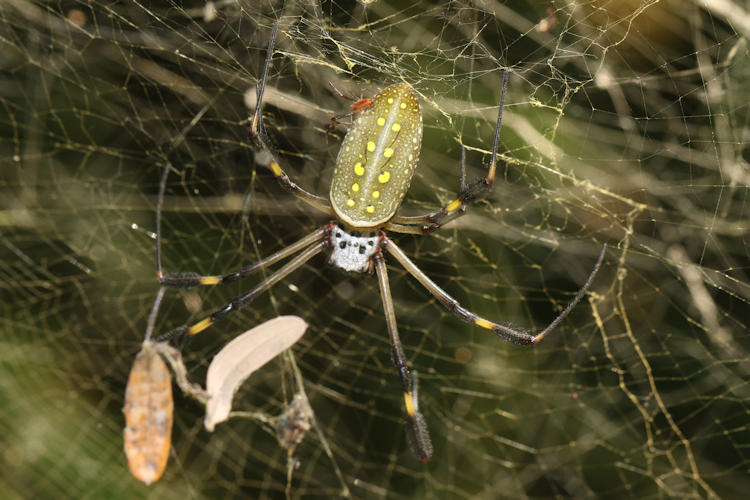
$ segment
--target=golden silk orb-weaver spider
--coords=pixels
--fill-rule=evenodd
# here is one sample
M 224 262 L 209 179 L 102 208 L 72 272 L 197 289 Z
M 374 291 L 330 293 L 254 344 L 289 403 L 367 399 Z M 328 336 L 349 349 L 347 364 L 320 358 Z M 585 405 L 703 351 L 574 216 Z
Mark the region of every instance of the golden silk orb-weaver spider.
M 262 79 L 257 85 L 257 106 L 250 125 L 252 139 L 257 149 L 256 162 L 269 168 L 282 187 L 310 206 L 331 216 L 333 220 L 295 243 L 256 263 L 222 276 L 204 276 L 194 273 L 162 274 L 160 250 L 160 216 L 166 182 L 170 166 L 165 167 L 161 182 L 157 210 L 157 256 L 159 281 L 163 286 L 181 288 L 234 282 L 289 257 L 292 259 L 250 290 L 241 294 L 206 318 L 190 326 L 184 325 L 169 332 L 163 337 L 195 335 L 226 316 L 246 306 L 259 294 L 276 284 L 322 251 L 328 250 L 330 264 L 349 272 L 377 274 L 391 346 L 391 356 L 401 382 L 406 413 L 406 427 L 410 445 L 419 460 L 428 461 L 433 452 L 424 418 L 419 410 L 416 389 L 416 376 L 410 376 L 404 351 L 399 336 L 384 255 L 388 253 L 398 262 L 445 307 L 459 318 L 491 331 L 504 340 L 521 345 L 536 344 L 561 322 L 582 298 L 599 270 L 606 249 L 605 245 L 584 285 L 563 311 L 544 329 L 535 335 L 513 325 L 493 322 L 478 316 L 463 307 L 422 272 L 387 235 L 386 231 L 423 235 L 433 231 L 464 214 L 468 203 L 482 196 L 494 184 L 498 141 L 508 76 L 504 73 L 490 166 L 488 175 L 465 186 L 462 160 L 462 188 L 455 199 L 440 209 L 422 216 L 398 216 L 397 212 L 406 193 L 418 161 L 422 136 L 422 118 L 416 94 L 407 83 L 398 83 L 379 92 L 367 106 L 360 106 L 341 146 L 336 160 L 329 197 L 325 198 L 308 192 L 292 181 L 282 168 L 268 144 L 262 125 L 262 100 L 278 27 L 274 25 L 269 44 Z

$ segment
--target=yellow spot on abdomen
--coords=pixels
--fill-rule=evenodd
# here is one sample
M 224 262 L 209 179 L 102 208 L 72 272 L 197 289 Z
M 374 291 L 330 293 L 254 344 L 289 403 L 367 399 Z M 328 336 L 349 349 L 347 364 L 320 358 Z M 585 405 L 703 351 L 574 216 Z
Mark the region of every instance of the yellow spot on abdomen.
M 361 163 L 359 162 L 357 163 L 356 163 L 354 167 L 354 171 L 356 175 L 361 176 L 364 174 L 364 169 Z
M 407 105 L 405 102 L 401 102 L 400 104 L 400 108 L 402 109 L 406 109 Z
M 386 148 L 384 152 L 384 156 L 385 158 L 389 158 L 393 155 L 394 151 L 392 148 Z
M 400 131 L 401 127 L 402 126 L 398 123 L 394 123 L 392 126 L 392 130 L 393 132 L 397 132 Z
M 377 190 L 372 192 L 372 197 L 376 199 L 379 198 L 380 194 L 381 193 Z
M 354 183 L 351 187 L 352 191 L 357 192 L 359 191 L 360 187 L 358 183 Z
M 390 172 L 386 172 L 388 171 L 381 173 L 378 177 L 378 181 L 382 184 L 383 184 L 387 183 L 390 179 Z
M 380 116 L 377 120 L 377 123 L 379 126 L 383 126 L 385 123 L 385 118 L 381 117 Z
M 366 207 L 366 211 L 369 213 L 373 213 L 375 209 L 376 208 L 372 205 L 370 205 Z
M 392 97 L 389 97 L 387 100 L 388 104 L 392 104 L 394 101 Z
M 368 151 L 370 152 L 374 152 L 375 150 L 376 145 L 375 144 L 373 141 L 368 141 L 366 146 Z
M 355 203 L 353 199 L 348 199 L 347 202 L 347 206 L 351 207 L 355 205 Z

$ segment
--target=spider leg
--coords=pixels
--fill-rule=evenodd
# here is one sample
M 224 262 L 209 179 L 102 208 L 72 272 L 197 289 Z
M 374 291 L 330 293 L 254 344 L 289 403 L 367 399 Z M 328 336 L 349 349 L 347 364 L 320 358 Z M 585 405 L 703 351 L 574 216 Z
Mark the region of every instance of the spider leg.
M 412 371 L 412 395 L 414 402 L 414 407 L 417 412 L 419 410 L 418 401 L 418 373 L 416 369 Z
M 166 287 L 160 287 L 156 298 L 151 311 L 148 318 L 146 331 L 144 337 L 144 343 L 150 341 L 154 328 L 159 308 L 166 290 Z
M 247 306 L 256 296 L 272 287 L 291 273 L 302 266 L 311 258 L 319 253 L 330 243 L 326 238 L 310 246 L 274 273 L 270 275 L 253 289 L 237 296 L 224 306 L 202 320 L 190 326 L 183 325 L 172 330 L 163 335 L 160 340 L 176 337 L 193 336 L 206 329 L 214 323 Z
M 386 231 L 396 232 L 397 233 L 409 234 L 424 235 L 423 225 L 415 225 L 401 224 L 392 222 L 388 222 L 382 229 Z
M 339 97 L 354 101 L 354 104 L 350 106 L 350 112 L 331 117 L 331 122 L 326 132 L 326 141 L 330 131 L 342 118 L 352 117 L 356 114 L 370 107 L 373 103 L 373 99 L 360 97 L 359 99 L 342 93 L 333 83 L 329 81 L 329 86 Z
M 173 288 L 190 288 L 202 285 L 217 285 L 229 283 L 243 279 L 259 270 L 263 269 L 274 264 L 279 261 L 297 253 L 313 243 L 318 242 L 325 238 L 328 231 L 328 226 L 319 229 L 266 258 L 255 263 L 245 266 L 238 270 L 224 275 L 213 275 L 205 276 L 189 272 L 169 273 L 160 277 L 159 282 L 162 286 Z
M 392 361 L 398 372 L 402 387 L 407 416 L 406 423 L 407 437 L 414 453 L 422 462 L 427 462 L 432 454 L 432 447 L 424 418 L 418 410 L 416 387 L 413 383 L 408 371 L 406 357 L 398 333 L 394 307 L 391 295 L 387 271 L 382 252 L 379 251 L 372 256 L 377 275 L 392 348 L 391 355 Z
M 230 283 L 244 278 L 259 270 L 263 269 L 300 251 L 313 243 L 321 241 L 330 230 L 327 226 L 321 228 L 283 249 L 260 261 L 224 275 L 210 275 L 206 276 L 191 272 L 184 272 L 163 274 L 161 246 L 161 215 L 164 201 L 165 187 L 171 165 L 167 164 L 161 179 L 156 209 L 156 229 L 157 275 L 160 284 L 165 287 L 172 288 L 181 288 L 185 289 L 203 285 L 216 285 Z
M 291 180 L 281 167 L 269 144 L 262 125 L 262 100 L 274 47 L 276 34 L 278 30 L 278 23 L 274 23 L 269 43 L 261 82 L 256 85 L 257 99 L 256 108 L 250 124 L 250 136 L 258 149 L 255 158 L 257 163 L 269 168 L 283 188 L 312 207 L 330 216 L 335 216 L 329 200 L 311 193 L 301 187 Z
M 509 324 L 498 324 L 480 317 L 464 308 L 453 298 L 444 291 L 420 270 L 403 252 L 393 241 L 384 236 L 383 241 L 384 248 L 395 257 L 398 262 L 440 302 L 451 312 L 463 320 L 492 331 L 502 339 L 520 345 L 531 345 L 539 342 L 564 319 L 583 297 L 593 281 L 601 266 L 607 245 L 603 245 L 601 252 L 593 269 L 583 286 L 578 292 L 574 298 L 558 316 L 542 331 L 534 335 L 523 329 Z
M 461 176 L 461 189 L 456 198 L 437 211 L 420 216 L 397 216 L 392 219 L 392 223 L 398 227 L 402 225 L 409 225 L 418 226 L 418 231 L 403 231 L 393 230 L 399 232 L 409 232 L 415 234 L 425 234 L 435 231 L 447 223 L 463 215 L 466 211 L 468 203 L 480 198 L 493 186 L 495 180 L 497 157 L 497 149 L 502 120 L 508 77 L 508 72 L 504 71 L 499 107 L 489 171 L 486 177 L 479 178 L 466 186 L 465 181 L 465 156 L 462 147 Z

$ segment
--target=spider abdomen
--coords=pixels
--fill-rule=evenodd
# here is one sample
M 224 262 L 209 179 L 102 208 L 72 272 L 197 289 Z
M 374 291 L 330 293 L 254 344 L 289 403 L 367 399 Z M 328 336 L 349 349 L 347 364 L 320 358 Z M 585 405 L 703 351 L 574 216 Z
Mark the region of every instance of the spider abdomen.
M 422 136 L 422 119 L 418 101 L 411 87 L 404 82 L 387 87 L 373 98 L 372 105 L 360 112 L 348 132 L 339 150 L 331 185 L 330 200 L 337 217 L 348 226 L 360 229 L 373 229 L 384 225 L 394 216 L 408 189 L 418 160 Z

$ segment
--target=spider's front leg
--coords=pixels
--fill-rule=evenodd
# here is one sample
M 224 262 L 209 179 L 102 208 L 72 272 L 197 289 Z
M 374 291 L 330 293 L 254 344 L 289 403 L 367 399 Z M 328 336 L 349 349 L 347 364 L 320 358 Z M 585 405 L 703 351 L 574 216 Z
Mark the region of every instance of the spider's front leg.
M 257 83 L 256 88 L 257 101 L 256 108 L 250 123 L 250 137 L 257 149 L 255 157 L 256 162 L 268 168 L 273 174 L 284 189 L 314 208 L 330 216 L 335 215 L 328 199 L 311 193 L 299 186 L 285 173 L 271 147 L 262 126 L 262 104 L 270 63 L 273 53 L 278 24 L 274 24 L 268 48 L 261 82 Z
M 461 170 L 461 190 L 455 199 L 443 206 L 440 210 L 420 216 L 395 216 L 386 229 L 397 232 L 417 234 L 428 234 L 438 229 L 449 222 L 462 216 L 466 211 L 469 203 L 482 197 L 491 189 L 494 184 L 496 174 L 497 152 L 498 143 L 502 120 L 508 77 L 508 72 L 504 71 L 503 80 L 489 171 L 486 177 L 477 179 L 467 186 L 465 182 L 465 153 L 462 147 Z

